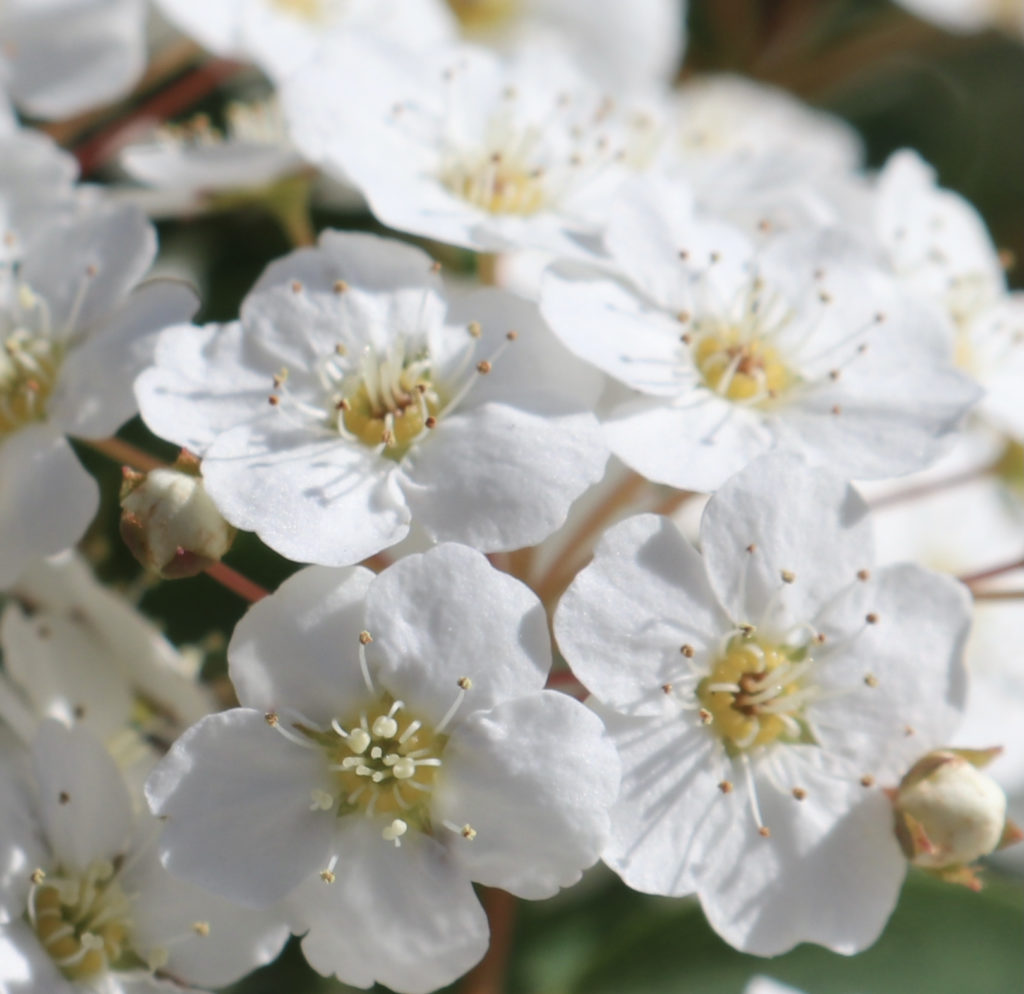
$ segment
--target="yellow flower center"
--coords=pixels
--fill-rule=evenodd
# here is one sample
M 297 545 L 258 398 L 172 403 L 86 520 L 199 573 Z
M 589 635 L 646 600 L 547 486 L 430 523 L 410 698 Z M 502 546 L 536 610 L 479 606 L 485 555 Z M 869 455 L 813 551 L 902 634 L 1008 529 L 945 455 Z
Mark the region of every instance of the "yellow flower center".
M 512 154 L 495 151 L 456 159 L 443 171 L 442 181 L 453 194 L 488 213 L 497 214 L 533 215 L 545 208 L 548 199 L 545 184 L 545 173 L 543 169 L 532 165 L 520 154 Z M 523 145 L 533 144 L 524 138 Z
M 56 380 L 62 356 L 60 347 L 47 337 L 17 329 L 8 335 L 0 348 L 0 437 L 12 432 L 26 424 L 45 417 L 46 405 Z
M 519 11 L 521 0 L 447 0 L 450 7 L 467 33 L 480 32 L 502 27 Z
M 336 811 L 338 816 L 356 813 L 399 820 L 404 829 L 410 826 L 430 832 L 429 803 L 442 763 L 442 756 L 448 739 L 386 692 L 374 706 L 350 715 L 347 721 L 333 721 L 331 731 L 318 732 L 297 724 L 300 732 L 324 747 L 335 784 L 333 792 L 316 792 L 312 807 Z
M 755 405 L 774 400 L 792 384 L 793 377 L 774 348 L 758 336 L 746 337 L 734 329 L 714 330 L 700 337 L 692 347 L 694 362 L 708 387 L 729 400 Z
M 372 446 L 384 444 L 388 453 L 399 457 L 427 426 L 427 419 L 438 415 L 439 403 L 428 378 L 420 372 L 407 368 L 401 372 L 390 389 L 372 393 L 366 382 L 361 382 L 355 390 L 343 399 L 339 406 L 340 419 L 345 429 L 365 444 Z
M 94 860 L 80 876 L 47 876 L 37 869 L 28 903 L 28 918 L 41 943 L 65 977 L 72 981 L 85 980 L 102 975 L 129 952 L 132 902 L 116 881 L 116 869 L 108 860 Z
M 720 737 L 729 753 L 735 754 L 780 741 L 810 741 L 808 730 L 799 717 L 808 693 L 799 681 L 810 662 L 804 651 L 763 644 L 742 634 L 731 639 L 724 655 L 716 661 L 709 675 L 699 682 L 697 693 L 700 704 L 711 717 L 710 724 Z
M 325 11 L 325 0 L 270 0 L 271 6 L 281 12 L 306 21 L 315 22 L 323 18 Z

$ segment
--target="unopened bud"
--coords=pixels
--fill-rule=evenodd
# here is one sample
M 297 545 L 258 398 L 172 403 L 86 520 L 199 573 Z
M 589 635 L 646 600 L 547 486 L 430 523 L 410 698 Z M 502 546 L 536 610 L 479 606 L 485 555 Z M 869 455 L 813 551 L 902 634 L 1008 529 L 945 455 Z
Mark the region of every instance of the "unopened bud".
M 980 885 L 969 866 L 972 862 L 1015 840 L 1020 833 L 1006 818 L 1006 797 L 998 783 L 979 769 L 1001 751 L 948 749 L 931 752 L 914 764 L 892 796 L 896 814 L 897 835 L 909 861 L 913 864 L 939 873 L 948 879 L 977 889 Z
M 147 474 L 126 472 L 122 488 L 120 533 L 129 548 L 142 565 L 166 578 L 173 579 L 197 575 L 212 563 L 220 560 L 230 547 L 237 531 L 226 522 L 206 492 L 199 476 L 169 468 L 153 470 Z

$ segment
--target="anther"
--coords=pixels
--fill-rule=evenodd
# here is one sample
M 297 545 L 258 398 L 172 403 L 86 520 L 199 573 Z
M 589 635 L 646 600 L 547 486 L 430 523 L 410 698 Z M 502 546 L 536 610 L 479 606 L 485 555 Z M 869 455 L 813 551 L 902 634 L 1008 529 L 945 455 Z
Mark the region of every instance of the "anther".
M 718 784 L 718 788 L 723 794 L 727 794 L 732 792 L 734 788 L 733 782 L 727 780 L 723 780 Z
M 382 838 L 386 841 L 394 842 L 396 847 L 400 847 L 400 838 L 405 835 L 408 829 L 408 825 L 404 820 L 395 818 L 391 823 L 382 830 Z
M 275 395 L 269 395 L 268 398 L 268 403 L 270 406 L 275 407 L 279 405 L 280 401 L 279 397 Z
M 491 372 L 492 368 L 492 363 L 487 360 L 482 360 L 477 363 L 476 369 L 479 373 L 485 375 Z
M 913 736 L 916 732 L 913 726 L 908 725 L 904 727 L 904 735 L 908 737 Z
M 431 265 L 430 272 L 436 274 L 440 272 L 442 268 L 442 265 L 440 261 L 434 261 Z
M 426 428 L 431 429 L 436 428 L 437 422 L 437 418 L 433 416 L 428 416 L 424 422 Z
M 745 550 L 748 554 L 752 554 L 757 551 L 757 547 L 755 543 L 751 543 L 746 546 Z
M 472 321 L 467 325 L 467 330 L 471 337 L 476 338 L 480 338 L 482 333 L 482 328 L 480 323 L 476 321 Z
M 680 323 L 686 323 L 690 321 L 691 317 L 690 311 L 682 310 L 676 313 L 676 320 Z
M 800 787 L 794 787 L 792 790 L 792 795 L 795 799 L 799 801 L 803 801 L 807 796 L 807 791 Z
M 878 623 L 879 618 L 877 614 L 873 612 L 866 614 L 865 619 L 866 623 L 873 625 Z
M 713 716 L 710 711 L 704 708 L 700 708 L 698 711 L 698 717 L 701 724 L 706 725 L 710 724 L 713 720 Z
M 46 876 L 45 872 L 40 868 L 36 868 L 31 875 L 30 878 L 31 883 L 37 886 L 41 884 L 45 880 Z
M 506 333 L 506 338 L 509 342 L 513 342 L 517 340 L 519 336 L 518 332 L 514 330 L 511 330 Z
M 860 783 L 862 787 L 869 788 L 875 785 L 875 779 L 871 774 L 866 774 L 860 778 Z
M 829 377 L 832 381 L 836 381 L 840 378 L 841 372 L 839 369 L 833 369 L 828 372 Z
M 359 635 L 359 642 L 364 646 L 369 644 L 374 640 L 368 630 L 362 630 Z
M 771 838 L 771 833 L 770 829 L 766 826 L 763 825 L 758 827 L 758 833 L 761 837 L 766 838 Z
M 856 576 L 861 582 L 865 582 L 869 580 L 871 575 L 869 569 L 862 569 L 857 572 Z
M 398 724 L 393 717 L 385 715 L 380 715 L 374 721 L 372 727 L 372 732 L 375 737 L 388 739 L 393 738 L 397 734 Z
M 463 826 L 460 833 L 462 837 L 469 841 L 473 841 L 477 836 L 477 831 L 468 823 Z
M 271 711 L 266 713 L 264 717 L 267 724 L 272 727 L 277 727 L 279 723 L 279 715 L 275 712 Z
M 458 679 L 457 684 L 460 689 L 467 691 L 471 689 L 473 685 L 472 680 L 467 676 L 463 676 Z
M 796 573 L 784 569 L 780 571 L 780 576 L 783 582 L 787 584 L 792 584 L 796 578 Z
M 877 687 L 879 682 L 876 676 L 872 673 L 868 673 L 863 677 L 863 682 L 867 687 L 872 688 Z
M 334 883 L 336 878 L 334 872 L 329 869 L 325 869 L 320 872 L 320 878 L 324 883 L 329 884 Z
M 339 279 L 334 282 L 333 287 L 333 291 L 337 294 L 343 293 L 349 289 L 349 284 L 345 280 Z
M 69 803 L 71 799 L 70 794 L 64 791 L 61 791 L 58 796 L 58 800 L 61 805 L 65 805 Z
M 680 651 L 683 656 L 689 658 L 693 658 L 695 654 L 695 651 L 693 646 L 689 644 L 685 644 L 681 647 Z
M 293 293 L 300 293 L 303 289 L 303 285 L 300 281 L 296 280 L 289 285 Z
M 673 685 L 670 683 L 666 683 L 661 685 L 661 689 L 664 694 L 669 695 L 673 692 Z
M 840 405 L 833 405 L 830 412 L 834 415 L 838 415 L 841 414 L 841 409 Z
M 193 923 L 192 928 L 193 932 L 198 936 L 203 937 L 207 937 L 210 935 L 211 927 L 208 921 L 197 921 Z

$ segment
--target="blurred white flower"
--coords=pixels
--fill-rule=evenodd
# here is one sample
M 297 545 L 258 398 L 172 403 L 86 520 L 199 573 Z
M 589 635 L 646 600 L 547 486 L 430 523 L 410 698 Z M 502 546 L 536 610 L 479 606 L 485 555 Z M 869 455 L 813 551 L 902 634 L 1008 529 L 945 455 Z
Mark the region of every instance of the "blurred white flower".
M 159 863 L 155 841 L 161 826 L 148 812 L 134 815 L 130 796 L 111 758 L 83 727 L 71 729 L 49 720 L 40 726 L 27 756 L 7 747 L 0 755 L 0 786 L 5 800 L 0 815 L 0 986 L 8 994 L 153 994 L 192 990 L 191 984 L 222 986 L 276 957 L 287 937 L 287 928 L 273 913 L 239 907 L 170 876 Z

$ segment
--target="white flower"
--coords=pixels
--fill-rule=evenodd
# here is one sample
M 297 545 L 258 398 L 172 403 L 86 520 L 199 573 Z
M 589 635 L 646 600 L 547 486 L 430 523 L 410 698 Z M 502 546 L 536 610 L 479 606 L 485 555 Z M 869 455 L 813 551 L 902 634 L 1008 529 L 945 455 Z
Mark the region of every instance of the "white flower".
M 597 718 L 572 699 L 543 689 L 551 659 L 545 614 L 534 594 L 467 548 L 448 544 L 398 562 L 376 578 L 366 569 L 302 571 L 250 611 L 237 628 L 229 650 L 230 672 L 243 707 L 204 719 L 182 737 L 149 779 L 148 794 L 154 810 L 168 819 L 161 847 L 170 870 L 254 906 L 287 897 L 308 959 L 318 971 L 364 987 L 376 980 L 405 993 L 441 987 L 472 966 L 487 946 L 487 927 L 470 881 L 501 887 L 521 897 L 543 898 L 576 881 L 598 854 L 607 833 L 607 809 L 618 787 L 618 760 Z
M 534 305 L 494 290 L 461 299 L 446 315 L 440 280 L 429 258 L 415 248 L 367 235 L 326 232 L 317 249 L 302 250 L 272 264 L 243 305 L 239 324 L 171 328 L 160 338 L 155 366 L 140 377 L 137 388 L 143 418 L 154 431 L 202 455 L 205 488 L 232 525 L 257 532 L 269 546 L 294 559 L 331 565 L 351 564 L 402 539 L 415 519 L 433 540 L 459 540 L 486 551 L 521 547 L 541 540 L 564 520 L 571 502 L 601 475 L 607 455 L 592 408 L 601 380 L 566 353 L 540 321 Z
M 141 75 L 146 62 L 145 31 L 146 4 L 139 0 L 7 0 L 0 8 L 0 73 L 14 102 L 29 115 L 50 119 L 64 118 L 111 101 L 127 93 Z
M 77 162 L 45 135 L 30 129 L 17 129 L 0 136 L 0 264 L 11 264 L 21 259 L 28 243 L 43 230 L 49 222 L 71 213 L 75 204 L 74 182 L 78 173 Z
M 897 0 L 901 5 L 920 17 L 933 21 L 945 29 L 957 32 L 977 32 L 993 26 L 1024 36 L 1024 5 L 1018 0 Z
M 905 295 L 840 231 L 805 231 L 773 238 L 758 252 L 738 232 L 695 215 L 688 194 L 676 185 L 649 180 L 629 186 L 613 209 L 605 238 L 608 251 L 625 278 L 618 280 L 599 270 L 563 265 L 551 270 L 542 288 L 541 312 L 569 348 L 637 392 L 610 413 L 604 427 L 611 448 L 621 459 L 648 478 L 686 489 L 711 490 L 757 455 L 773 448 L 801 452 L 849 476 L 867 478 L 894 475 L 918 469 L 939 454 L 942 437 L 954 428 L 978 393 L 971 383 L 952 367 L 950 337 L 931 311 Z
M 545 46 L 503 63 L 495 54 L 466 45 L 444 49 L 411 60 L 403 52 L 353 40 L 287 82 L 281 95 L 296 145 L 311 161 L 352 181 L 364 194 L 377 217 L 391 227 L 486 252 L 536 246 L 571 255 L 581 251 L 572 236 L 591 234 L 600 228 L 608 197 L 624 176 L 630 143 L 639 139 L 611 100 L 580 75 L 560 50 Z
M 168 324 L 187 318 L 195 309 L 195 297 L 185 285 L 156 281 L 137 287 L 156 253 L 155 234 L 142 213 L 129 208 L 99 207 L 81 216 L 50 224 L 31 241 L 19 265 L 0 268 L 0 541 L 5 551 L 0 563 L 0 588 L 12 582 L 30 560 L 62 550 L 77 540 L 93 515 L 98 499 L 95 483 L 77 461 L 64 435 L 104 439 L 136 412 L 131 382 L 150 356 L 156 332 Z
M 306 64 L 333 41 L 350 33 L 378 36 L 411 48 L 428 48 L 449 39 L 452 33 L 450 19 L 437 0 L 157 0 L 157 4 L 165 15 L 184 32 L 218 55 L 252 60 L 273 79 L 279 81 Z
M 0 989 L 55 994 L 154 994 L 181 990 L 194 983 L 219 987 L 277 956 L 287 936 L 287 928 L 272 913 L 241 908 L 171 876 L 160 866 L 155 846 L 160 824 L 147 813 L 133 815 L 130 796 L 111 758 L 84 728 L 69 729 L 53 721 L 41 724 L 28 758 L 7 747 L 0 755 L 0 783 L 4 798 L 0 821 Z
M 162 189 L 181 190 L 202 194 L 264 187 L 303 168 L 303 161 L 286 136 L 280 109 L 275 99 L 248 102 L 234 101 L 225 107 L 226 126 L 223 132 L 212 126 L 208 117 L 201 115 L 182 125 L 165 126 L 157 130 L 149 140 L 130 144 L 121 151 L 119 163 L 134 180 Z
M 850 954 L 875 941 L 895 903 L 905 869 L 888 800 L 875 785 L 893 784 L 916 756 L 949 737 L 962 706 L 964 675 L 960 659 L 969 619 L 966 591 L 956 582 L 908 564 L 871 570 L 871 533 L 863 501 L 841 480 L 792 456 L 766 456 L 724 485 L 706 506 L 697 554 L 668 519 L 643 514 L 608 530 L 591 565 L 576 578 L 555 614 L 555 636 L 571 667 L 588 689 L 622 753 L 625 775 L 605 861 L 636 890 L 675 895 L 696 892 L 711 923 L 733 946 L 770 956 L 807 940 Z
M 0 641 L 4 666 L 0 686 L 0 715 L 26 742 L 30 742 L 40 719 L 49 716 L 70 725 L 81 724 L 104 743 L 123 768 L 141 783 L 155 761 L 185 727 L 214 709 L 212 699 L 200 688 L 182 655 L 127 602 L 98 582 L 81 559 L 70 553 L 34 564 L 19 577 L 0 616 Z
M 733 74 L 716 74 L 688 79 L 674 93 L 658 166 L 665 174 L 690 186 L 700 207 L 719 218 L 726 219 L 759 237 L 765 232 L 835 224 L 844 212 L 844 197 L 854 195 L 860 182 L 857 173 L 863 161 L 862 141 L 854 128 L 836 117 L 806 105 L 785 91 Z
M 618 0 L 447 0 L 468 40 L 508 50 L 514 47 L 537 46 L 553 39 L 570 48 L 575 59 L 595 78 L 618 90 L 670 83 L 681 63 L 684 37 L 685 0 L 638 0 L 625 4 Z

